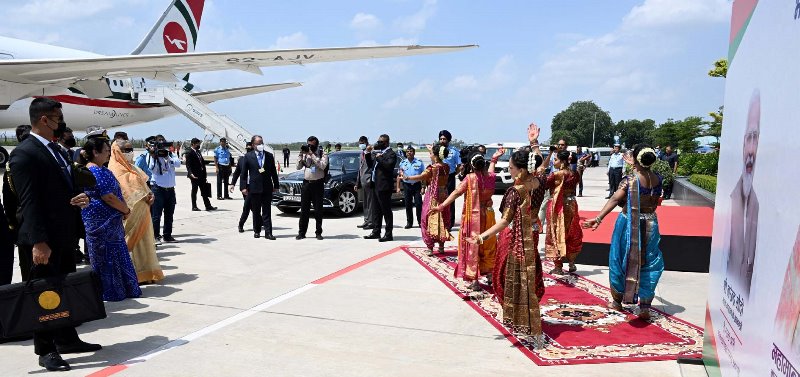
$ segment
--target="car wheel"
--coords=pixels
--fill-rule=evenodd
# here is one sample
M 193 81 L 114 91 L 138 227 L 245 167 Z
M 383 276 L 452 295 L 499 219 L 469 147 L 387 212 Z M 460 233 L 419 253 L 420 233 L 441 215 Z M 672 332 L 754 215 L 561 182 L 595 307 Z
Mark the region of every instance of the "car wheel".
M 355 212 L 358 203 L 356 194 L 350 190 L 346 189 L 341 191 L 338 195 L 337 200 L 337 209 L 341 215 L 348 216 Z
M 278 206 L 277 208 L 283 213 L 291 214 L 296 213 L 299 211 L 299 208 L 293 207 L 284 207 Z
M 7 164 L 9 160 L 9 154 L 5 148 L 1 147 L 0 148 L 0 167 L 5 167 Z

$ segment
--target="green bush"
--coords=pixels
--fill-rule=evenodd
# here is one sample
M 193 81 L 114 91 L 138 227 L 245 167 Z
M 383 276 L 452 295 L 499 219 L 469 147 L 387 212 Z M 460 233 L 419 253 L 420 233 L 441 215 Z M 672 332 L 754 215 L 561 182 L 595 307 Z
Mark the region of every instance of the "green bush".
M 715 176 L 717 176 L 719 155 L 717 151 L 713 153 L 700 154 L 698 153 L 683 153 L 679 155 L 678 164 L 678 175 L 684 176 L 688 176 L 697 174 Z
M 694 174 L 689 177 L 689 182 L 704 189 L 705 190 L 715 194 L 716 191 L 717 181 L 717 177 L 708 175 L 698 174 Z

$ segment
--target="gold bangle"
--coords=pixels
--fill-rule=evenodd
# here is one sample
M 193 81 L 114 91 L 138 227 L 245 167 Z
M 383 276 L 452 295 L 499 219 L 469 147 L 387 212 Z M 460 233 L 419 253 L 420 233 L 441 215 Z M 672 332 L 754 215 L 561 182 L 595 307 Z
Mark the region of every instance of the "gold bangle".
M 483 236 L 479 234 L 478 237 L 478 244 L 481 245 L 483 244 L 485 240 Z

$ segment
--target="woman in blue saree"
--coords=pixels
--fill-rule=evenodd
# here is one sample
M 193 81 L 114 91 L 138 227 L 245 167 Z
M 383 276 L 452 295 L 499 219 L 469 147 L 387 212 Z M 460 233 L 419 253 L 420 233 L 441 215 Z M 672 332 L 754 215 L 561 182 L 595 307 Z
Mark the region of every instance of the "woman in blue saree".
M 132 263 L 126 242 L 123 220 L 129 216 L 131 211 L 124 201 L 119 184 L 111 171 L 103 165 L 109 161 L 111 153 L 109 141 L 104 132 L 99 136 L 87 135 L 88 139 L 81 152 L 81 160 L 95 176 L 97 185 L 84 191 L 90 198 L 90 204 L 82 210 L 82 217 L 85 225 L 87 248 L 92 268 L 100 277 L 103 290 L 103 299 L 107 301 L 121 301 L 127 298 L 140 297 L 142 292 L 138 284 L 138 278 Z
M 651 171 L 650 167 L 657 161 L 655 151 L 647 145 L 640 144 L 635 146 L 632 155 L 625 154 L 625 160 L 634 167 L 633 173 L 625 177 L 615 192 L 595 219 L 585 221 L 583 227 L 596 229 L 604 217 L 618 205 L 624 209 L 617 218 L 611 242 L 609 257 L 609 271 L 612 300 L 608 306 L 620 311 L 623 304 L 639 304 L 640 310 L 638 317 L 647 321 L 650 317 L 650 309 L 656 286 L 664 269 L 663 257 L 659 247 L 660 237 L 658 221 L 655 211 L 659 203 L 662 190 L 662 177 Z

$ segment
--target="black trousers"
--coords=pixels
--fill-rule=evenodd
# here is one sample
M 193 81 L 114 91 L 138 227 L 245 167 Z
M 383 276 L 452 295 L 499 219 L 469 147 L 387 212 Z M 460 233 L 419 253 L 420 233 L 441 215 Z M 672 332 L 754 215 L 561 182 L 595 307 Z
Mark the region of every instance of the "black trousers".
M 243 195 L 244 202 L 243 205 L 242 212 L 238 225 L 239 227 L 243 227 L 248 218 L 251 211 L 250 196 L 248 195 Z
M 391 206 L 391 199 L 392 191 L 381 191 L 373 190 L 374 199 L 373 202 L 374 226 L 373 233 L 379 234 L 384 221 L 385 223 L 385 235 L 392 235 L 393 223 L 393 214 Z
M 10 236 L 7 226 L 4 230 L 0 229 L 0 286 L 12 283 L 14 263 L 14 245 Z
M 448 178 L 447 188 L 447 192 L 448 196 L 454 192 L 456 187 L 456 173 L 451 173 Z M 456 217 L 455 216 L 456 208 L 455 204 L 450 206 L 451 224 L 449 231 L 454 226 Z
M 410 184 L 403 181 L 404 191 L 404 201 L 406 212 L 406 221 L 407 225 L 413 225 L 414 215 L 413 217 L 414 209 L 416 209 L 416 216 L 417 224 L 421 224 L 422 199 L 421 190 L 422 186 L 421 182 L 417 182 Z
M 298 234 L 304 236 L 307 232 L 310 215 L 310 208 L 313 203 L 316 227 L 315 234 L 322 235 L 324 184 L 324 180 L 320 179 L 312 181 L 304 180 L 301 195 L 301 212 L 299 222 L 299 229 Z
M 191 200 L 192 208 L 197 208 L 197 193 L 201 185 L 205 184 L 207 182 L 204 178 L 203 180 L 197 179 L 190 179 L 192 187 L 191 190 Z M 203 200 L 206 209 L 211 208 L 211 204 L 209 198 L 209 197 L 204 196 L 201 191 L 201 196 Z
M 284 155 L 284 166 L 282 167 L 286 168 L 289 164 L 289 155 Z
M 663 198 L 666 199 L 671 199 L 673 188 L 673 184 L 668 184 L 670 185 L 664 185 L 663 188 Z
M 622 167 L 618 168 L 611 168 L 609 171 L 609 186 L 610 190 L 608 196 L 612 196 L 616 191 L 618 189 L 622 179 Z
M 228 188 L 229 190 L 229 179 L 232 173 L 231 166 L 228 165 L 224 166 L 220 166 L 218 170 L 216 182 L 217 196 L 219 198 L 225 197 L 226 198 L 230 198 Z M 224 185 L 224 190 L 222 189 Z
M 48 265 L 43 265 L 37 266 L 32 270 L 32 245 L 22 245 L 19 247 L 20 251 L 20 266 L 24 280 L 31 278 L 42 278 L 76 272 L 74 256 L 74 250 L 71 244 L 56 246 L 51 246 L 51 254 Z M 68 327 L 55 330 L 34 333 L 34 350 L 37 355 L 45 355 L 49 353 L 57 351 L 56 344 L 65 345 L 77 342 L 79 339 L 77 332 L 74 327 Z
M 264 193 L 248 193 L 248 198 L 250 201 L 250 206 L 253 217 L 253 229 L 254 233 L 259 233 L 263 229 L 268 234 L 272 234 L 271 208 L 272 196 L 272 190 Z
M 154 230 L 154 235 L 157 239 L 162 234 L 161 229 L 161 218 L 163 213 L 164 218 L 163 235 L 169 238 L 172 234 L 173 224 L 173 218 L 176 202 L 176 197 L 174 188 L 166 188 L 155 185 L 151 185 L 154 196 L 154 203 L 151 209 L 151 214 Z

